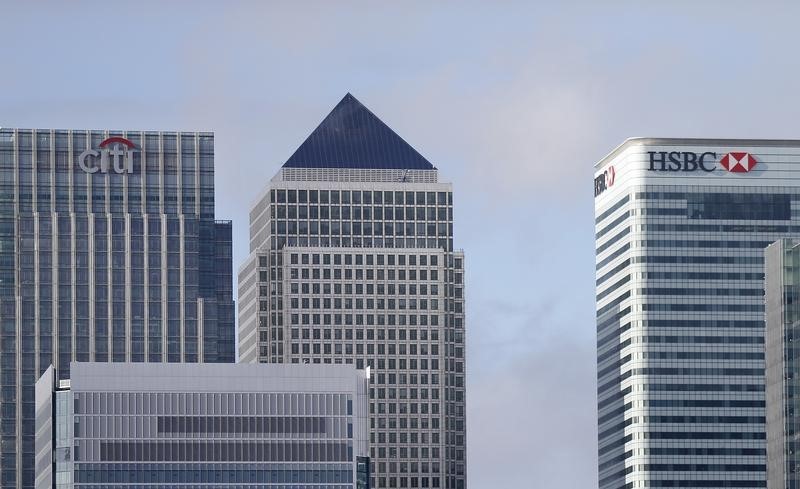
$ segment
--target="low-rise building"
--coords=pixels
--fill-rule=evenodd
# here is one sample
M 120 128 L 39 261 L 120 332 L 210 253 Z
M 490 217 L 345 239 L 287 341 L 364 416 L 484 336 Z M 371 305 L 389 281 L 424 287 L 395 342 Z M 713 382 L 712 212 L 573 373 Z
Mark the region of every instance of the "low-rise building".
M 71 379 L 56 381 L 51 367 L 36 384 L 36 487 L 64 489 L 115 488 L 149 488 L 156 489 L 202 487 L 295 489 L 305 487 L 332 489 L 368 488 L 369 474 L 367 419 L 369 372 L 347 365 L 72 363 Z

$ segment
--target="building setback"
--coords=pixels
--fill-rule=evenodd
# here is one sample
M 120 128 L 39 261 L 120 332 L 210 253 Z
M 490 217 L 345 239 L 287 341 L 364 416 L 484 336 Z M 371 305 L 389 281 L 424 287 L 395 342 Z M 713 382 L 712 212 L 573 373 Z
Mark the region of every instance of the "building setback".
M 800 141 L 636 138 L 625 142 L 595 166 L 595 198 L 599 467 L 599 488 L 678 487 L 766 487 L 766 468 L 764 366 L 764 248 L 781 237 L 800 237 Z
M 797 473 L 800 462 L 797 437 L 800 407 L 796 393 L 800 390 L 800 367 L 797 363 L 798 351 L 796 344 L 800 339 L 798 328 L 800 324 L 800 240 L 784 239 L 770 245 L 766 252 L 766 391 L 767 411 L 766 422 L 767 444 L 767 488 L 797 489 L 800 485 Z
M 214 146 L 212 133 L 134 132 L 59 130 L 30 130 L 0 128 L 0 488 L 32 488 L 34 483 L 34 383 L 52 363 L 58 379 L 69 378 L 70 361 L 127 362 L 232 362 L 234 358 L 234 313 L 232 290 L 231 223 L 214 220 Z
M 451 184 L 439 182 L 437 169 L 348 93 L 289 159 L 250 209 L 250 255 L 239 271 L 239 349 L 241 362 L 347 364 L 374 368 L 370 388 L 370 432 L 374 487 L 423 487 L 464 488 L 466 481 L 464 271 L 464 256 L 453 245 L 453 201 Z
M 50 368 L 36 384 L 36 489 L 146 488 L 159 489 L 186 489 L 196 487 L 239 489 L 275 488 L 368 489 L 367 402 L 368 372 L 349 366 L 302 365 L 73 363 L 69 380 L 56 381 Z

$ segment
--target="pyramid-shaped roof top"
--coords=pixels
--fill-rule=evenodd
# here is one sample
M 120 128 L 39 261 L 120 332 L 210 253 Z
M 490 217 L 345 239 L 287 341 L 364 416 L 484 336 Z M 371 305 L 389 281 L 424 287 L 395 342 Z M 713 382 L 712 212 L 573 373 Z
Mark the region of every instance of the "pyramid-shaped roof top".
M 348 93 L 344 97 L 285 163 L 283 168 L 331 168 L 435 170 L 434 166 L 415 150 L 352 95 Z

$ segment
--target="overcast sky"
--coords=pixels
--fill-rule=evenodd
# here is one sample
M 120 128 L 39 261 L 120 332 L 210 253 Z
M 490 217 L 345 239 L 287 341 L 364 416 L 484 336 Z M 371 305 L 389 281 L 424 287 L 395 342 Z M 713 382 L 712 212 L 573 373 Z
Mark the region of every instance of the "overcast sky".
M 217 218 L 234 220 L 235 269 L 247 254 L 248 206 L 267 181 L 346 92 L 352 93 L 440 169 L 441 178 L 455 183 L 456 244 L 467 256 L 468 336 L 468 467 L 470 488 L 596 488 L 596 394 L 594 342 L 593 164 L 629 136 L 797 138 L 800 107 L 799 6 L 784 2 L 618 2 L 486 3 L 444 2 L 335 2 L 271 4 L 267 2 L 31 2 L 0 0 L 0 126 L 152 130 L 213 130 L 216 134 L 216 180 Z

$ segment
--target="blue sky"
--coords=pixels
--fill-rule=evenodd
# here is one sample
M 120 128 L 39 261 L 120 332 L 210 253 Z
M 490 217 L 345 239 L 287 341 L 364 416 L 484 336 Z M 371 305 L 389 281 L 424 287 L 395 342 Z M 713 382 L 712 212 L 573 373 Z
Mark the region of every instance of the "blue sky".
M 799 6 L 786 2 L 433 2 L 86 2 L 16 2 L 0 1 L 0 125 L 17 127 L 100 128 L 216 131 L 217 218 L 234 219 L 236 268 L 247 253 L 247 211 L 252 200 L 281 165 L 345 93 L 351 92 L 439 168 L 444 179 L 455 182 L 456 246 L 466 249 L 468 272 L 468 442 L 470 487 L 584 488 L 596 486 L 596 459 L 592 164 L 630 136 L 797 138 Z

